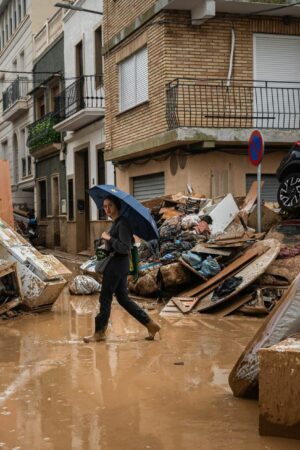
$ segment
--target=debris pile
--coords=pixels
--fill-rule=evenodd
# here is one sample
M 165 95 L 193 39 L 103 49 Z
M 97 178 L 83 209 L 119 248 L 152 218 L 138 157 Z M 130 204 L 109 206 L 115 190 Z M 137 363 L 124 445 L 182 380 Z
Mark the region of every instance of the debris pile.
M 256 211 L 257 183 L 254 182 L 245 199 L 235 198 L 230 194 L 214 199 L 207 199 L 200 195 L 191 197 L 180 194 L 145 201 L 144 205 L 150 209 L 158 224 L 160 236 L 159 242 L 155 241 L 148 243 L 143 242 L 139 244 L 139 280 L 129 280 L 129 290 L 132 295 L 148 298 L 156 298 L 166 303 L 160 314 L 169 316 L 194 312 L 217 313 L 225 316 L 237 311 L 244 314 L 267 315 L 279 301 L 299 272 L 300 252 L 300 240 L 295 242 L 295 236 L 299 235 L 300 221 L 283 222 L 281 217 L 272 205 L 266 206 L 268 213 L 262 227 L 269 233 L 258 233 L 248 225 Z
M 52 255 L 43 255 L 11 227 L 0 218 L 0 258 L 6 262 L 15 263 L 17 272 L 20 280 L 23 296 L 23 303 L 31 310 L 39 310 L 46 307 L 50 308 L 68 281 L 64 278 L 71 275 L 70 271 Z

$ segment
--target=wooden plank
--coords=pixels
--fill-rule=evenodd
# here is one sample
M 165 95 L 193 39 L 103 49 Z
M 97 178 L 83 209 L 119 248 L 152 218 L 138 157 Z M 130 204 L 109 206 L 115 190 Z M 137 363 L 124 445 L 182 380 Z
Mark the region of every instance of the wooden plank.
M 214 290 L 216 286 L 228 276 L 232 276 L 233 272 L 235 272 L 257 256 L 259 252 L 258 249 L 251 249 L 246 251 L 244 255 L 233 261 L 232 263 L 222 270 L 215 276 L 210 279 L 206 282 L 194 288 L 187 291 L 182 292 L 179 296 L 185 297 L 189 297 L 198 296 L 195 300 L 194 304 L 191 309 L 197 304 L 200 294 L 206 293 L 208 289 Z
M 257 201 L 257 197 L 258 185 L 257 181 L 254 181 L 251 186 L 247 194 L 244 202 L 240 210 L 240 214 L 245 223 L 247 223 L 247 220 L 248 216 L 251 212 L 252 208 L 256 202 Z M 265 181 L 261 181 L 261 188 L 263 188 L 264 182 Z
M 237 275 L 242 277 L 243 279 L 242 283 L 231 293 L 224 297 L 219 298 L 214 301 L 209 297 L 202 298 L 199 310 L 200 312 L 209 310 L 217 307 L 221 304 L 229 300 L 251 284 L 260 276 L 264 273 L 268 266 L 272 263 L 279 253 L 280 249 L 280 243 L 274 239 L 270 239 L 262 242 L 265 247 L 270 246 L 264 253 L 260 253 L 258 257 L 245 267 L 241 268 Z
M 8 302 L 3 306 L 0 306 L 0 315 L 5 313 L 11 309 L 12 309 L 19 305 L 21 302 L 20 298 L 16 298 Z
M 196 270 L 185 261 L 184 260 L 184 259 L 180 257 L 179 259 L 180 263 L 196 275 L 201 279 L 204 281 L 207 281 L 207 278 L 202 275 Z
M 197 244 L 196 246 L 191 249 L 191 252 L 207 254 L 213 255 L 226 256 L 230 256 L 231 253 L 233 253 L 229 250 L 224 250 L 216 248 L 208 248 L 201 244 Z
M 180 310 L 183 314 L 189 312 L 189 308 L 191 304 L 192 302 L 193 304 L 194 299 L 190 297 L 172 297 L 171 300 Z
M 252 294 L 247 294 L 241 297 L 239 297 L 237 298 L 232 300 L 229 305 L 226 305 L 225 308 L 222 309 L 221 313 L 223 317 L 225 317 L 231 314 L 242 306 L 247 303 L 253 299 Z

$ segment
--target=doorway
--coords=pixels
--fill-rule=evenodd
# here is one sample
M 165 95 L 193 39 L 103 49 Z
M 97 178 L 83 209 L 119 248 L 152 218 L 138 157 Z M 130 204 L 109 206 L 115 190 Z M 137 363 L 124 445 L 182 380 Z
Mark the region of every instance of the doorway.
M 59 190 L 59 177 L 55 175 L 52 179 L 52 208 L 53 224 L 54 242 L 54 246 L 59 248 L 60 244 L 60 231 L 59 210 L 60 201 Z
M 75 152 L 75 190 L 76 226 L 76 243 L 77 253 L 85 251 L 89 251 L 90 247 L 90 202 L 88 193 L 89 185 L 89 149 L 84 149 L 79 151 Z

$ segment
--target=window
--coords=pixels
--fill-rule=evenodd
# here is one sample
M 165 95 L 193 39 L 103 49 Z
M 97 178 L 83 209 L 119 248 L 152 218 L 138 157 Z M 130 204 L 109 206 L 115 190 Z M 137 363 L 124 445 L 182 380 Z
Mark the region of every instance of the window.
M 134 54 L 119 64 L 120 100 L 120 110 L 121 112 L 133 107 L 148 100 L 148 57 L 147 46 Z
M 31 175 L 32 173 L 32 161 L 31 156 L 27 156 L 27 161 L 28 171 L 28 175 Z
M 26 15 L 27 9 L 27 4 L 26 0 L 23 0 L 23 14 Z
M 36 100 L 36 107 L 37 119 L 43 118 L 44 117 L 46 112 L 45 107 L 45 98 L 44 93 L 43 93 L 39 95 Z
M 39 204 L 39 215 L 40 219 L 45 219 L 47 216 L 47 196 L 46 198 L 47 193 L 46 180 L 42 180 L 38 182 L 38 190 L 39 198 L 38 196 Z
M 15 9 L 14 11 L 14 28 L 18 27 L 17 26 L 17 13 Z
M 26 177 L 26 159 L 24 156 L 22 159 L 22 177 Z
M 25 67 L 25 60 L 24 49 L 20 54 L 20 72 L 23 71 L 24 71 Z
M 72 221 L 73 219 L 74 221 L 74 200 L 73 183 L 73 179 L 69 179 L 68 182 L 68 220 Z
M 21 21 L 22 17 L 21 1 L 22 0 L 19 0 L 18 5 L 18 9 L 19 21 Z
M 96 73 L 95 82 L 96 88 L 102 86 L 103 65 L 102 48 L 102 27 L 100 26 L 95 32 L 95 75 Z

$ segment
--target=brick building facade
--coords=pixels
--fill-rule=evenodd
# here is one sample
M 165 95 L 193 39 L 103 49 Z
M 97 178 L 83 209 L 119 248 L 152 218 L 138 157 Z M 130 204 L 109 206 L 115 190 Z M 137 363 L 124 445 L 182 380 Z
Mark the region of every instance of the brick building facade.
M 106 107 L 106 159 L 113 160 L 116 165 L 117 182 L 119 186 L 134 193 L 143 177 L 153 174 L 162 174 L 164 192 L 169 193 L 185 190 L 186 184 L 191 184 L 195 190 L 206 195 L 220 195 L 230 191 L 237 195 L 244 195 L 255 171 L 248 162 L 246 154 L 247 141 L 253 128 L 261 128 L 264 133 L 267 153 L 263 165 L 263 172 L 273 186 L 273 197 L 276 190 L 275 171 L 280 161 L 293 142 L 298 139 L 299 109 L 291 105 L 299 95 L 300 79 L 296 72 L 295 79 L 290 79 L 288 74 L 294 67 L 284 69 L 285 47 L 291 50 L 287 65 L 300 58 L 295 41 L 300 35 L 300 22 L 298 9 L 289 8 L 288 13 L 292 15 L 287 19 L 281 10 L 272 12 L 276 15 L 257 14 L 258 5 L 251 2 L 228 2 L 225 8 L 217 2 L 206 1 L 201 11 L 195 9 L 196 1 L 164 0 L 131 1 L 125 0 L 105 0 L 104 5 L 105 28 L 104 32 Z M 122 107 L 123 97 L 126 105 L 128 91 L 121 86 L 132 78 L 132 73 L 136 78 L 137 101 L 132 105 Z M 275 54 L 265 63 L 263 49 L 270 44 L 271 53 L 282 47 L 282 51 L 278 56 L 278 75 Z M 142 61 L 144 48 L 147 58 L 141 78 L 147 77 L 147 83 L 139 80 L 139 57 Z M 256 78 L 262 74 L 272 74 L 270 79 Z M 269 2 L 259 7 L 262 11 L 272 6 Z M 145 89 L 145 94 L 139 97 L 139 89 Z M 212 2 L 216 11 L 210 15 Z M 253 81 L 258 79 L 266 82 L 258 84 Z M 133 56 L 137 60 L 129 67 Z M 151 188 L 151 176 L 147 180 Z

